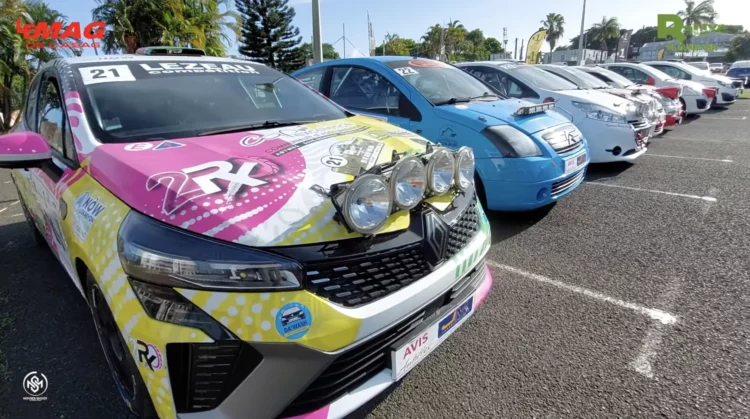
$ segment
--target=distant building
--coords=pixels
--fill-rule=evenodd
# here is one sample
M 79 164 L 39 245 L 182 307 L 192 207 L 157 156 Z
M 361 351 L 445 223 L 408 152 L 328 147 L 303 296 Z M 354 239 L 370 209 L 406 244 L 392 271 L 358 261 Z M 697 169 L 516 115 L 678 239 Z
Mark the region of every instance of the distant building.
M 591 49 L 583 49 L 583 57 L 581 57 L 581 50 L 577 49 L 572 50 L 553 51 L 545 55 L 543 62 L 548 63 L 559 63 L 563 62 L 569 65 L 578 65 L 582 58 L 586 60 L 586 64 L 604 63 L 608 57 L 606 51 Z
M 681 43 L 675 40 L 647 43 L 638 49 L 637 54 L 637 60 L 642 61 L 646 61 L 674 59 L 682 59 L 686 61 L 697 61 L 722 62 L 731 42 L 738 35 L 721 33 L 710 33 L 694 36 L 691 40 L 690 44 Z

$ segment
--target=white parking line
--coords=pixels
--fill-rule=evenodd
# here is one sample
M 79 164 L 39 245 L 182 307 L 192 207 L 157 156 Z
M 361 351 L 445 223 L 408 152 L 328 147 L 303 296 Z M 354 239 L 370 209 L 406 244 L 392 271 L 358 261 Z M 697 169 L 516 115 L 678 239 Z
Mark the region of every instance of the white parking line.
M 747 119 L 746 115 L 745 117 L 724 117 L 706 116 L 702 116 L 701 119 L 707 119 L 726 120 L 745 120 Z
M 641 348 L 635 360 L 631 363 L 631 367 L 640 374 L 650 379 L 654 378 L 652 363 L 653 358 L 657 355 L 657 350 L 660 346 L 668 325 L 662 322 L 653 321 L 649 328 L 645 337 Z M 667 286 L 666 291 L 658 299 L 659 306 L 669 309 L 673 305 L 679 291 L 681 282 L 679 277 L 674 277 Z
M 487 264 L 493 267 L 531 279 L 549 285 L 572 292 L 580 294 L 597 300 L 615 305 L 622 308 L 626 308 L 651 318 L 664 324 L 673 324 L 677 321 L 677 317 L 667 312 L 657 309 L 650 308 L 634 303 L 625 301 L 591 290 L 546 277 L 492 261 L 487 260 Z
M 702 200 L 711 202 L 715 202 L 718 200 L 714 197 L 708 196 L 701 196 L 685 194 L 663 191 L 630 187 L 605 183 L 586 181 L 585 184 L 595 185 L 622 189 L 645 192 L 655 193 L 673 196 Z
M 715 140 L 705 139 L 693 138 L 673 137 L 668 136 L 664 137 L 661 137 L 660 140 L 668 140 L 689 141 L 693 141 L 705 143 L 717 143 L 738 144 L 742 144 L 743 139 L 729 140 Z
M 683 159 L 698 160 L 711 161 L 720 162 L 733 163 L 733 160 L 725 159 L 721 159 L 701 158 L 693 157 L 675 156 L 655 154 L 650 153 L 646 153 L 645 156 L 657 157 L 670 158 Z

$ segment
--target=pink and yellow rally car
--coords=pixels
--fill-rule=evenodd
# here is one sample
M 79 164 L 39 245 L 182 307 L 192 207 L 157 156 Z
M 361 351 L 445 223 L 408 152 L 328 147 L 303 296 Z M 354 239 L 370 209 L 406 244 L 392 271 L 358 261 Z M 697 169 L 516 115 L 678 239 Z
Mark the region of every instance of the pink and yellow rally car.
M 88 58 L 57 59 L 44 66 L 32 81 L 19 126 L 0 138 L 0 168 L 10 169 L 28 222 L 38 243 L 48 243 L 91 309 L 98 336 L 121 395 L 132 411 L 145 418 L 331 418 L 344 416 L 399 380 L 476 311 L 490 292 L 492 279 L 483 259 L 490 245 L 489 224 L 474 191 L 474 158 L 471 149 L 448 150 L 384 122 L 348 112 L 291 77 L 255 62 L 199 56 L 137 54 Z

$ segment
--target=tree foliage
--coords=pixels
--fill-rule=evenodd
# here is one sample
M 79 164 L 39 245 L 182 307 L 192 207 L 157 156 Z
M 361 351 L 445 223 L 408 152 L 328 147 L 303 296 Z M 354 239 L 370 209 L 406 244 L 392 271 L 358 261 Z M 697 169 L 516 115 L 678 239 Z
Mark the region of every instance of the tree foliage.
M 285 72 L 291 72 L 303 67 L 305 58 L 304 53 L 299 46 L 302 39 L 298 28 L 291 24 L 296 14 L 294 8 L 288 5 L 288 0 L 236 0 L 236 7 L 243 18 L 240 45 L 238 49 L 240 53 L 254 61 L 260 62 Z
M 550 50 L 554 51 L 556 45 L 558 40 L 564 35 L 564 27 L 565 21 L 563 16 L 559 14 L 555 13 L 549 13 L 545 20 L 541 21 L 543 28 L 547 30 L 546 39 L 550 46 Z
M 743 34 L 734 38 L 731 43 L 725 56 L 725 61 L 730 62 L 741 60 L 750 60 L 750 34 Z
M 695 24 L 701 25 L 704 24 L 714 23 L 714 20 L 718 17 L 718 13 L 714 9 L 714 0 L 705 0 L 698 4 L 693 0 L 685 0 L 685 9 L 678 11 L 677 15 L 683 18 L 684 25 L 691 26 Z
M 327 60 L 332 60 L 341 58 L 339 54 L 335 49 L 332 44 L 327 43 L 323 43 L 322 48 L 323 58 Z M 300 46 L 306 59 L 313 59 L 314 57 L 312 43 L 305 43 Z

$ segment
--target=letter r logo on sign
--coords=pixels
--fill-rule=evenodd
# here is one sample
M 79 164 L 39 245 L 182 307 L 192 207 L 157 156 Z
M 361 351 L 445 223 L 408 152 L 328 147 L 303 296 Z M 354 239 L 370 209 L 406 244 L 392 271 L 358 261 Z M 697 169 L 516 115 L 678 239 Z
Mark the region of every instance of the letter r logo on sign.
M 674 14 L 659 14 L 657 24 L 657 38 L 666 38 L 669 36 L 680 42 L 684 42 L 686 38 L 685 34 L 683 32 L 684 27 L 682 18 Z M 671 26 L 667 26 L 670 21 L 673 25 Z

